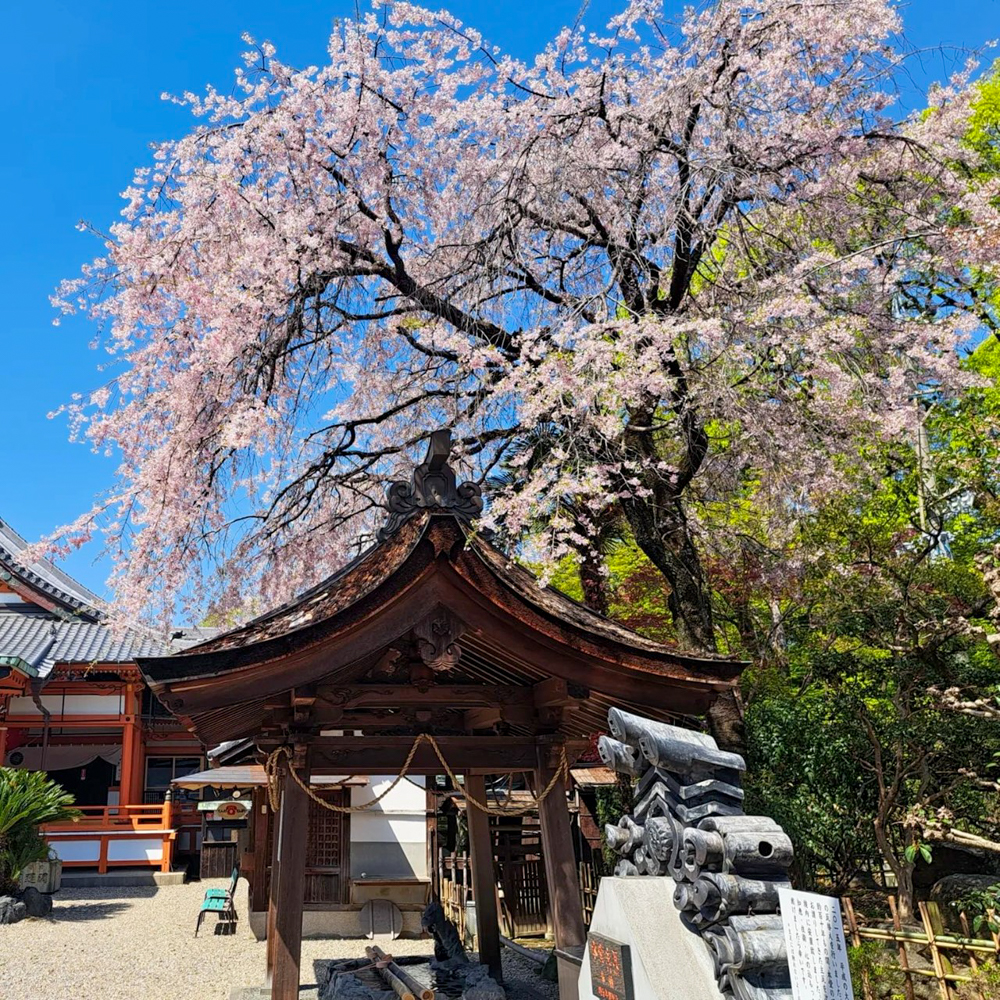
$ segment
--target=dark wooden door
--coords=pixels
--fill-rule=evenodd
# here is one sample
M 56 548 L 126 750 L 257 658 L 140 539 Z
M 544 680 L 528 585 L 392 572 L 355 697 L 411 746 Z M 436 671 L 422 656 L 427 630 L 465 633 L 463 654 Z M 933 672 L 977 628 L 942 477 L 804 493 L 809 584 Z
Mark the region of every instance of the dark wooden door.
M 202 844 L 200 855 L 200 875 L 201 879 L 214 878 L 229 878 L 238 861 L 238 843 L 234 841 L 230 842 L 213 842 L 205 840 Z

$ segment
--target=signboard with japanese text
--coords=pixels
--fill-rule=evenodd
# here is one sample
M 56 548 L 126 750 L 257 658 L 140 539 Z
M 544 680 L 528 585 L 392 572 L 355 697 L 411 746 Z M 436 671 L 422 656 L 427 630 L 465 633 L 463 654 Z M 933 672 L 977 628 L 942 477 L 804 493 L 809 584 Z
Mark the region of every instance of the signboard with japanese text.
M 597 1000 L 633 1000 L 634 994 L 630 950 L 629 946 L 591 932 L 588 936 L 588 945 L 592 991 Z
M 247 817 L 248 809 L 245 803 L 238 801 L 220 802 L 213 812 L 212 819 L 218 821 L 227 821 L 234 822 L 243 820 Z
M 854 1000 L 839 900 L 816 894 L 783 888 L 778 890 L 794 1000 Z

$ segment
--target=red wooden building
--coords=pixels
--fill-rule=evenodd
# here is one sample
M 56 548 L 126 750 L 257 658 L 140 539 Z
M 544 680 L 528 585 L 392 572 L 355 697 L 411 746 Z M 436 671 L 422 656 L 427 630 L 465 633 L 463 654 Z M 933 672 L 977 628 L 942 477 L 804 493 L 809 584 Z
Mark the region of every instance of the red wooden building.
M 51 562 L 25 559 L 26 540 L 0 520 L 0 761 L 6 766 L 44 770 L 71 792 L 85 814 L 79 823 L 57 825 L 46 831 L 49 840 L 66 865 L 99 868 L 140 865 L 169 870 L 174 851 L 196 851 L 197 812 L 182 793 L 165 805 L 166 793 L 175 777 L 202 769 L 205 759 L 201 744 L 152 697 L 135 663 L 139 655 L 155 655 L 197 637 L 180 633 L 162 640 L 136 632 L 115 635 L 107 625 L 97 597 Z

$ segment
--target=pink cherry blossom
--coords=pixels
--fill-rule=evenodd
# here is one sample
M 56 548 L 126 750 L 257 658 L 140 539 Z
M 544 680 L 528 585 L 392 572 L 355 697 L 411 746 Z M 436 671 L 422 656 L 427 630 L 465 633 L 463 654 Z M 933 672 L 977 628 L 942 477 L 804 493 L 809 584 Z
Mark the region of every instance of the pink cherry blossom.
M 636 0 L 601 30 L 565 29 L 529 63 L 512 59 L 448 13 L 388 2 L 334 27 L 326 65 L 299 70 L 281 63 L 270 45 L 253 45 L 232 94 L 183 95 L 197 122 L 189 134 L 160 146 L 124 191 L 123 217 L 104 237 L 104 251 L 54 299 L 61 310 L 86 310 L 100 326 L 103 346 L 118 360 L 112 385 L 68 406 L 74 431 L 121 460 L 114 490 L 53 543 L 103 533 L 115 560 L 114 583 L 123 617 L 261 609 L 326 575 L 372 535 L 386 481 L 406 475 L 429 430 L 455 427 L 467 476 L 486 477 L 503 460 L 519 473 L 513 486 L 492 494 L 487 518 L 517 533 L 548 526 L 536 540 L 550 562 L 586 540 L 556 500 L 572 496 L 591 519 L 619 504 L 634 529 L 647 513 L 660 533 L 701 531 L 685 497 L 722 503 L 752 477 L 761 506 L 787 520 L 843 486 L 845 463 L 861 461 L 857 441 L 911 434 L 921 399 L 972 384 L 959 359 L 975 328 L 961 308 L 920 308 L 904 293 L 925 273 L 962 274 L 999 254 L 995 187 L 975 188 L 959 168 L 973 67 L 930 95 L 931 112 L 898 123 L 891 118 L 900 16 L 888 0 L 716 0 L 669 19 L 660 3 Z M 525 433 L 552 426 L 559 446 L 529 456 Z

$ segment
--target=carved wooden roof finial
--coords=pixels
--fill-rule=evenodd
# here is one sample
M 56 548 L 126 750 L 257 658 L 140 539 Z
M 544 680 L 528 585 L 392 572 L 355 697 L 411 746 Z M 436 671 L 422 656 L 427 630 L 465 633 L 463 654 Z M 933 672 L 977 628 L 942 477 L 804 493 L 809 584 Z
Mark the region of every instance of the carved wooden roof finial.
M 400 481 L 392 483 L 387 490 L 387 505 L 388 515 L 385 525 L 379 530 L 378 537 L 381 542 L 393 535 L 405 522 L 425 509 L 433 509 L 446 511 L 469 523 L 480 514 L 483 508 L 482 492 L 480 485 L 470 482 L 458 484 L 455 472 L 448 463 L 452 448 L 450 429 L 440 429 L 431 434 L 424 462 L 414 470 L 411 482 Z

